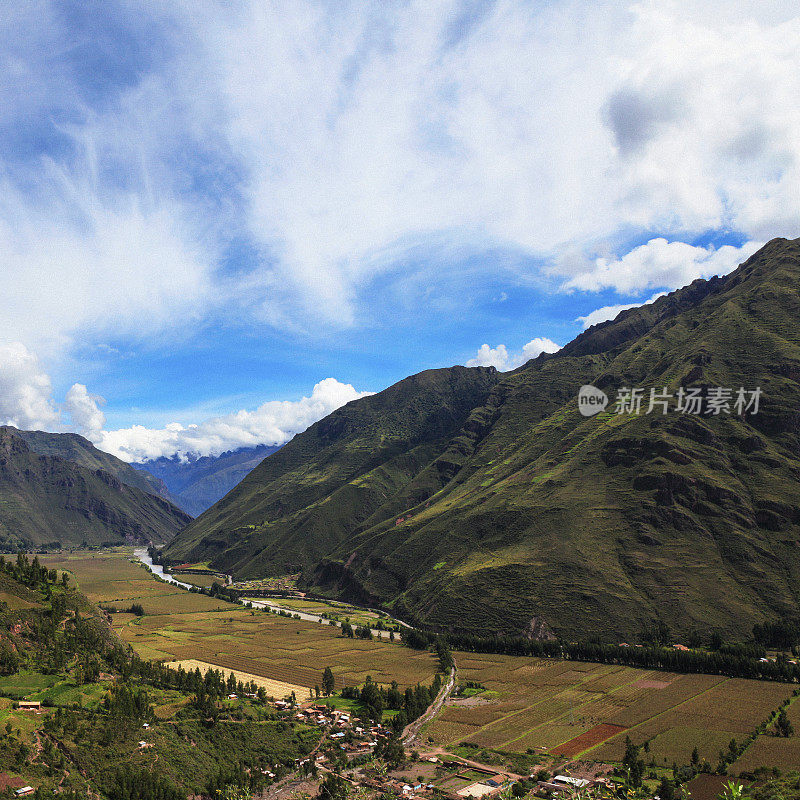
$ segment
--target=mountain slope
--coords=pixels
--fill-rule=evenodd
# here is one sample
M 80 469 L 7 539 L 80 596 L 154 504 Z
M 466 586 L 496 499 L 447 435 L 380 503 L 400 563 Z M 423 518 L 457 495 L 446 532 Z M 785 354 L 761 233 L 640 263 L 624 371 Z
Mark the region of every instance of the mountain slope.
M 484 402 L 499 376 L 493 368 L 470 369 L 459 367 L 448 370 L 432 370 L 413 376 L 380 393 L 346 405 L 297 436 L 265 460 L 217 504 L 202 515 L 169 552 L 169 557 L 184 561 L 204 552 L 203 560 L 223 552 L 227 568 L 243 569 L 243 574 L 256 575 L 265 571 L 294 571 L 299 564 L 308 568 L 349 535 L 353 526 L 374 513 L 398 492 L 402 494 L 444 447 L 464 423 L 471 409 Z
M 275 446 L 261 445 L 256 447 L 242 448 L 215 456 L 206 456 L 182 461 L 177 457 L 156 459 L 131 465 L 136 470 L 146 471 L 160 481 L 168 490 L 174 503 L 196 517 L 223 497 L 266 457 L 280 449 Z
M 125 484 L 141 491 L 161 497 L 174 503 L 165 484 L 148 472 L 137 469 L 118 458 L 96 448 L 86 438 L 74 433 L 52 433 L 41 431 L 20 430 L 9 426 L 9 430 L 25 441 L 31 451 L 41 456 L 54 456 L 92 470 L 102 470 L 112 475 Z
M 59 543 L 65 546 L 124 542 L 126 538 L 141 542 L 165 542 L 192 519 L 163 499 L 124 484 L 116 477 L 100 469 L 87 468 L 55 456 L 44 456 L 34 453 L 13 428 L 0 428 L 0 548 L 6 551 Z
M 302 580 L 319 591 L 389 604 L 398 612 L 430 625 L 482 633 L 504 632 L 629 638 L 659 619 L 684 634 L 714 630 L 743 639 L 754 622 L 796 613 L 800 587 L 800 261 L 800 241 L 773 240 L 731 275 L 700 282 L 590 329 L 553 356 L 543 355 L 514 372 L 496 377 L 484 400 L 474 403 L 457 430 L 428 438 L 424 452 L 410 442 L 392 455 L 393 463 L 415 461 L 405 480 L 380 483 L 381 473 L 366 460 L 350 472 L 336 447 L 314 435 L 268 459 L 246 479 L 247 491 L 234 491 L 181 534 L 166 552 L 214 558 L 214 563 L 248 577 L 302 569 Z M 613 399 L 623 386 L 676 393 L 680 387 L 762 388 L 761 410 L 756 416 L 677 414 L 614 414 Z M 577 409 L 577 389 L 588 382 L 603 389 L 613 400 L 607 411 L 585 418 Z M 305 474 L 337 477 L 298 486 L 288 455 L 303 453 Z M 379 433 L 362 426 L 359 441 L 364 450 L 381 446 Z M 402 408 L 391 388 L 385 392 L 387 425 Z M 334 414 L 317 424 L 340 440 Z M 364 503 L 363 487 L 377 487 Z M 353 414 L 363 400 L 347 406 Z

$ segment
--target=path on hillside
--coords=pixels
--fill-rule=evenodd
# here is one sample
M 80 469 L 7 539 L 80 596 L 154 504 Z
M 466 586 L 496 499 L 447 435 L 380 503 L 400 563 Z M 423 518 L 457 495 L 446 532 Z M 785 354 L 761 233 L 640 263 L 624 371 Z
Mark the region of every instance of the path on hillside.
M 455 685 L 456 673 L 456 667 L 453 663 L 448 679 L 433 702 L 428 708 L 425 713 L 408 725 L 404 730 L 401 739 L 403 745 L 409 747 L 413 745 L 422 727 L 436 716 L 446 700 L 450 695 Z

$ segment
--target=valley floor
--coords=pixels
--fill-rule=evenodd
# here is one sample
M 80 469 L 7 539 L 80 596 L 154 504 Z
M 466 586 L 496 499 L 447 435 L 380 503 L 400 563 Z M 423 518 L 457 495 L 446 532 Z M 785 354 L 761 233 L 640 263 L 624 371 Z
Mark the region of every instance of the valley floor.
M 455 652 L 461 695 L 451 698 L 419 735 L 419 749 L 424 753 L 451 752 L 486 764 L 507 757 L 545 757 L 555 764 L 570 762 L 620 762 L 627 738 L 642 746 L 647 767 L 660 773 L 689 762 L 694 748 L 713 770 L 733 739 L 740 745 L 762 728 L 729 769 L 732 774 L 762 766 L 788 769 L 800 763 L 800 701 L 794 695 L 797 685 L 702 675 L 684 675 L 622 666 Z M 361 685 L 369 674 L 379 684 L 397 680 L 402 687 L 431 682 L 437 667 L 433 655 L 384 640 L 348 639 L 331 625 L 284 617 L 191 593 L 154 579 L 127 549 L 48 556 L 42 560 L 49 566 L 68 570 L 91 601 L 119 610 L 111 615 L 114 629 L 144 658 L 173 662 L 194 660 L 308 690 L 320 684 L 324 667 L 332 668 L 337 687 Z M 783 704 L 797 733 L 785 739 L 774 735 L 774 716 Z M 124 611 L 136 602 L 142 606 L 142 617 Z

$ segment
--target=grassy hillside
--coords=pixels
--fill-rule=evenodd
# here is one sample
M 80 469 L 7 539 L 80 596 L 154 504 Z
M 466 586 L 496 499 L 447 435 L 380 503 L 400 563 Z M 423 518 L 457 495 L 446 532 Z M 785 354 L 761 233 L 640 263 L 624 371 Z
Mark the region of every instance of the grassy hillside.
M 169 552 L 170 559 L 196 561 L 195 554 L 202 551 L 204 560 L 221 554 L 227 570 L 235 569 L 246 577 L 311 567 L 350 535 L 354 524 L 360 524 L 398 494 L 409 490 L 414 480 L 425 482 L 428 492 L 443 485 L 443 477 L 421 477 L 426 467 L 464 423 L 471 409 L 484 402 L 499 376 L 493 368 L 466 369 L 461 367 L 450 370 L 431 370 L 409 378 L 379 394 L 349 403 L 311 427 L 264 461 L 233 490 L 192 525 Z
M 92 470 L 102 470 L 129 486 L 174 502 L 163 482 L 148 472 L 135 469 L 130 465 L 112 455 L 95 448 L 86 438 L 74 433 L 53 433 L 41 431 L 27 431 L 9 427 L 10 431 L 23 439 L 31 451 L 39 455 L 57 457 L 77 464 Z
M 242 485 L 188 528 L 168 547 L 167 556 L 203 558 L 245 577 L 302 570 L 305 583 L 331 594 L 378 601 L 423 623 L 482 633 L 499 632 L 630 638 L 658 619 L 684 634 L 717 632 L 744 638 L 755 622 L 796 614 L 800 580 L 800 241 L 774 240 L 728 277 L 702 281 L 589 330 L 552 357 L 544 355 L 507 375 L 486 374 L 479 399 L 453 384 L 451 426 L 431 424 L 444 395 L 428 395 L 427 417 L 413 411 L 423 396 L 424 372 L 372 398 L 349 404 L 266 460 Z M 760 413 L 754 416 L 679 414 L 674 409 L 667 414 L 616 415 L 613 401 L 622 387 L 664 390 L 717 387 L 763 389 Z M 579 415 L 576 392 L 586 382 L 602 388 L 613 400 L 605 412 L 591 419 Z M 456 368 L 436 372 L 438 383 L 475 372 Z M 419 424 L 414 437 L 404 433 L 410 419 Z
M 191 518 L 165 500 L 122 483 L 118 478 L 100 469 L 87 468 L 55 456 L 44 456 L 34 453 L 13 428 L 0 428 L 0 548 L 6 551 L 32 547 L 87 544 L 118 543 L 130 539 L 141 542 L 164 542 L 173 536 Z
M 36 798 L 138 798 L 142 800 L 180 800 L 189 796 L 250 796 L 259 793 L 266 785 L 295 771 L 297 760 L 307 754 L 319 743 L 320 730 L 280 719 L 254 684 L 245 685 L 213 671 L 206 675 L 177 671 L 137 658 L 110 628 L 108 617 L 71 586 L 69 578 L 22 555 L 12 560 L 0 560 L 0 700 L 0 772 L 4 788 L 36 787 Z M 17 708 L 17 701 L 39 702 L 43 708 L 33 711 Z M 235 690 L 241 699 L 226 699 Z

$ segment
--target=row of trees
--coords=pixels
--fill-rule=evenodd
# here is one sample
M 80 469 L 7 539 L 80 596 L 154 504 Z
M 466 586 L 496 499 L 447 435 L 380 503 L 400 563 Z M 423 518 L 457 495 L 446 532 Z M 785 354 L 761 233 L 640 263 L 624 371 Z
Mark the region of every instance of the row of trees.
M 773 661 L 762 660 L 751 655 L 746 649 L 722 648 L 717 651 L 693 650 L 686 651 L 664 646 L 635 647 L 588 642 L 564 642 L 557 640 L 533 640 L 517 636 L 483 637 L 465 634 L 448 634 L 444 639 L 447 646 L 461 651 L 586 661 L 676 672 L 724 675 L 735 677 L 800 683 L 800 667 L 784 658 Z M 412 649 L 429 649 L 437 646 L 440 637 L 415 628 L 404 634 L 403 642 Z
M 5 556 L 0 556 L 0 570 L 29 588 L 46 590 L 58 581 L 57 570 L 48 568 L 40 564 L 37 555 L 31 561 L 25 553 L 20 552 L 17 556 L 16 561 L 6 560 Z M 61 582 L 66 586 L 69 580 L 69 576 L 63 572 Z

